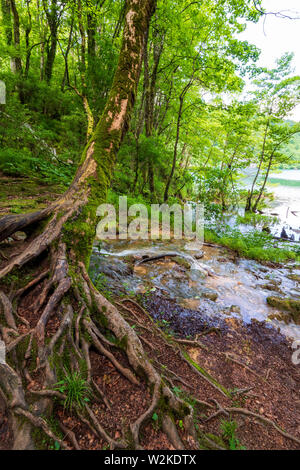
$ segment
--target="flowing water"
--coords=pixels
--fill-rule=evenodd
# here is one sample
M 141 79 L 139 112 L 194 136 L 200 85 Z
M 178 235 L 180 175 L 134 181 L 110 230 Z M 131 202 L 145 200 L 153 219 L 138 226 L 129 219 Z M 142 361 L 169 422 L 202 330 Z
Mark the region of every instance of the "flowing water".
M 176 301 L 176 304 L 183 308 L 187 316 L 189 311 L 196 311 L 211 318 L 223 318 L 234 317 L 248 323 L 254 320 L 266 322 L 280 330 L 284 334 L 295 339 L 300 339 L 300 327 L 292 322 L 287 324 L 273 317 L 278 311 L 267 304 L 266 300 L 268 296 L 279 295 L 296 299 L 300 299 L 300 289 L 299 282 L 290 278 L 291 273 L 300 276 L 300 270 L 292 263 L 280 268 L 273 268 L 265 266 L 253 260 L 240 259 L 236 258 L 223 247 L 209 246 L 202 246 L 203 256 L 198 260 L 201 255 L 199 249 L 193 249 L 183 241 L 164 242 L 158 241 L 125 241 L 121 240 L 102 244 L 100 249 L 95 246 L 91 266 L 94 278 L 98 276 L 105 276 L 105 284 L 106 288 L 123 294 L 147 296 L 156 291 Z M 151 261 L 143 262 L 147 257 L 168 254 L 173 255 Z
M 168 298 L 176 302 L 174 309 L 183 323 L 189 315 L 192 321 L 201 322 L 201 316 L 212 319 L 234 317 L 248 323 L 255 320 L 267 323 L 280 330 L 285 335 L 295 339 L 300 339 L 300 326 L 292 322 L 286 323 L 278 318 L 279 312 L 268 305 L 266 300 L 268 296 L 276 296 L 300 299 L 300 288 L 299 284 L 300 268 L 291 262 L 279 268 L 268 267 L 253 260 L 237 258 L 223 247 L 209 246 L 197 247 L 183 241 L 137 241 L 123 240 L 102 243 L 100 250 L 95 244 L 91 265 L 92 275 L 108 293 L 112 290 L 120 294 L 150 296 L 159 293 L 161 299 Z M 280 236 L 283 227 L 289 236 L 298 242 L 300 235 L 300 170 L 287 170 L 271 175 L 268 189 L 273 192 L 275 197 L 269 209 L 263 212 L 268 215 L 277 214 L 278 222 L 271 227 L 273 235 Z M 250 187 L 253 176 L 250 172 L 244 182 L 245 187 Z M 171 255 L 147 262 L 143 262 L 147 258 L 167 254 Z M 254 229 L 250 226 L 240 225 L 239 229 L 243 232 Z

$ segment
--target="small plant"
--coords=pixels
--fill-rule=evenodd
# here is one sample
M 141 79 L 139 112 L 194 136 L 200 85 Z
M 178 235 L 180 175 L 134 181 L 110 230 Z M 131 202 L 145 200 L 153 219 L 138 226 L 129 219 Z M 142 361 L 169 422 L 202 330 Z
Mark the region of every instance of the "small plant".
M 78 371 L 73 373 L 67 373 L 64 379 L 56 383 L 55 390 L 66 395 L 66 398 L 64 402 L 64 408 L 71 410 L 75 407 L 82 408 L 86 402 L 89 402 L 89 397 L 91 393 L 90 386 Z
M 172 389 L 173 392 L 178 398 L 182 392 L 182 390 L 178 387 L 174 386 Z
M 245 447 L 242 446 L 239 441 L 236 435 L 237 423 L 234 421 L 221 420 L 221 428 L 223 437 L 227 442 L 228 440 L 229 449 L 232 450 L 245 450 Z
M 112 295 L 112 293 L 108 288 L 107 277 L 102 273 L 98 273 L 98 274 L 95 280 L 94 279 L 94 284 L 97 290 L 103 294 L 107 299 L 110 299 Z
M 152 416 L 152 425 L 153 429 L 157 431 L 159 428 L 161 424 L 161 419 L 160 421 L 159 416 L 155 411 Z

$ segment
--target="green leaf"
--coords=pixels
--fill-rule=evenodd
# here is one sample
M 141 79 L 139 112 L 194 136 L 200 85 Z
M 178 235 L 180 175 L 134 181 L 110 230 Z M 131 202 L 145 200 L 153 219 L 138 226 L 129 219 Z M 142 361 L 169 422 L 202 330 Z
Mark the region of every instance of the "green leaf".
M 54 443 L 54 449 L 56 450 L 60 450 L 60 443 L 56 441 Z

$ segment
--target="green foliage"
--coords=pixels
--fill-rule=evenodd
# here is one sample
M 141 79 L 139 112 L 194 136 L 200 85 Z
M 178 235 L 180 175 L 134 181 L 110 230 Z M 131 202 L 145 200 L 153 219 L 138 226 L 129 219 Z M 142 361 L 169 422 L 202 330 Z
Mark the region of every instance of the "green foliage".
M 256 230 L 243 234 L 237 229 L 233 229 L 225 225 L 222 230 L 210 229 L 205 229 L 205 233 L 204 237 L 207 242 L 216 243 L 227 247 L 237 252 L 241 256 L 252 259 L 256 259 L 262 261 L 267 261 L 282 262 L 290 260 L 299 260 L 299 254 L 296 247 L 293 249 L 285 249 L 275 246 L 275 243 L 271 235 L 263 231 Z
M 72 373 L 71 372 L 67 373 L 63 379 L 55 384 L 54 389 L 67 396 L 64 402 L 64 407 L 71 411 L 76 407 L 83 408 L 84 404 L 90 401 L 91 390 L 89 385 L 86 380 L 81 374 L 81 373 L 76 371 Z
M 42 158 L 33 157 L 29 150 L 25 148 L 23 150 L 6 147 L 6 148 L 0 150 L 0 170 L 2 170 L 4 174 L 11 176 L 24 176 L 51 184 L 61 184 L 66 187 L 70 184 L 74 171 L 72 166 L 67 164 L 63 165 L 60 167 Z
M 108 288 L 107 284 L 107 280 L 106 276 L 102 273 L 98 273 L 93 282 L 97 290 L 103 294 L 107 299 L 110 299 L 112 294 L 112 293 Z
M 240 443 L 236 435 L 237 425 L 238 424 L 234 421 L 221 420 L 221 429 L 224 440 L 228 441 L 229 449 L 232 450 L 246 450 L 246 448 L 240 444 Z
M 133 115 L 119 152 L 112 186 L 107 199 L 118 209 L 118 196 L 127 195 L 129 205 L 143 203 L 150 214 L 150 203 L 162 203 L 167 181 L 170 177 L 169 203 L 191 200 L 205 202 L 206 218 L 219 218 L 224 210 L 233 209 L 248 199 L 238 186 L 241 174 L 247 167 L 261 165 L 260 173 L 253 191 L 253 198 L 258 199 L 263 181 L 268 171 L 286 167 L 299 161 L 299 125 L 285 119 L 299 101 L 299 77 L 292 75 L 292 54 L 285 54 L 278 60 L 277 67 L 271 70 L 255 65 L 259 55 L 256 47 L 240 39 L 239 33 L 243 32 L 249 21 L 257 22 L 260 16 L 251 1 L 225 0 L 221 2 L 206 0 L 200 4 L 186 0 L 173 2 L 159 0 L 155 14 L 150 23 L 147 60 L 142 70 Z M 86 101 L 96 123 L 101 115 L 110 89 L 120 50 L 124 12 L 124 0 L 115 0 L 107 9 L 105 2 L 59 2 L 57 9 L 51 9 L 51 1 L 40 2 L 16 2 L 20 22 L 20 45 L 14 43 L 11 19 L 1 10 L 0 25 L 5 33 L 0 38 L 0 79 L 5 82 L 7 90 L 7 104 L 0 107 L 0 171 L 6 175 L 67 188 L 72 180 L 86 139 L 87 124 Z M 295 252 L 280 249 L 239 233 L 206 232 L 206 236 L 230 247 L 243 256 L 276 260 L 295 259 Z M 88 210 L 77 228 L 89 233 L 89 242 L 78 245 L 78 251 L 85 251 L 90 244 L 93 233 L 86 221 L 90 216 Z M 98 201 L 105 196 L 107 175 L 100 167 L 99 182 Z M 244 77 L 252 81 L 253 91 L 245 99 L 237 98 L 244 85 Z M 246 216 L 238 221 L 258 227 L 263 220 L 256 216 Z M 51 40 L 56 41 L 51 75 L 47 76 Z M 104 280 L 99 278 L 96 282 L 103 293 L 110 295 Z M 20 204 L 12 204 L 11 213 L 21 213 L 25 208 Z M 17 73 L 12 66 L 17 55 L 21 61 L 21 70 Z M 265 191 L 263 187 L 259 205 L 266 204 Z M 208 103 L 207 93 L 215 98 Z M 230 99 L 223 102 L 224 91 Z M 54 35 L 52 20 L 58 29 Z
M 260 226 L 265 227 L 263 226 L 268 226 L 276 224 L 278 221 L 277 217 L 263 215 L 258 213 L 246 212 L 243 216 L 239 215 L 237 216 L 236 221 L 237 224 L 242 224 L 251 225 L 255 227 Z

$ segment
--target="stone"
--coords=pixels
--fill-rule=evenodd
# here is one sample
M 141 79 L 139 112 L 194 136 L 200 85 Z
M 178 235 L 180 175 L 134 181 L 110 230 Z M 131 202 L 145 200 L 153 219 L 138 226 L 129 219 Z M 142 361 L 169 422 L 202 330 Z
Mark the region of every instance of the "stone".
M 298 300 L 287 298 L 283 298 L 272 296 L 268 297 L 267 298 L 267 303 L 272 307 L 288 312 L 291 320 L 293 320 L 296 324 L 300 324 L 300 300 Z
M 230 311 L 234 313 L 240 313 L 240 307 L 237 305 L 233 305 L 230 307 Z

